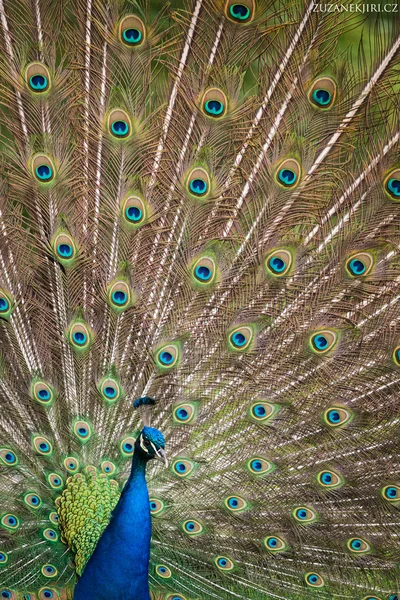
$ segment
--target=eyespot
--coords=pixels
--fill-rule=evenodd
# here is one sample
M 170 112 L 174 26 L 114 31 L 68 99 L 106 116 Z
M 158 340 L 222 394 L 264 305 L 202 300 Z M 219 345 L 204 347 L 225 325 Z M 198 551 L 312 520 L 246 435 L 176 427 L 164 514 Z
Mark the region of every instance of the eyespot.
M 38 435 L 37 435 L 33 437 L 33 447 L 39 454 L 48 456 L 51 455 L 53 450 L 52 445 L 49 440 L 42 436 Z
M 313 334 L 310 339 L 310 347 L 313 352 L 317 354 L 324 354 L 331 350 L 337 342 L 338 336 L 336 332 L 332 330 L 323 330 Z
M 230 559 L 224 556 L 219 556 L 214 559 L 215 564 L 218 568 L 223 571 L 232 571 L 234 568 L 234 562 Z
M 254 0 L 243 0 L 240 2 L 235 2 L 235 0 L 227 0 L 225 10 L 226 16 L 231 20 L 237 23 L 243 24 L 251 21 L 254 15 Z
M 101 468 L 104 473 L 108 475 L 113 475 L 116 471 L 116 466 L 113 462 L 106 460 L 101 463 Z
M 351 420 L 353 415 L 349 409 L 341 407 L 336 407 L 334 406 L 327 409 L 324 413 L 324 420 L 326 424 L 332 427 L 341 427 L 348 424 Z
M 183 595 L 178 595 L 174 593 L 173 594 L 169 594 L 165 596 L 165 600 L 186 600 L 186 597 L 182 596 Z
M 149 210 L 146 204 L 143 199 L 136 195 L 130 195 L 123 201 L 122 206 L 122 215 L 125 225 L 132 229 L 137 229 L 145 223 L 147 219 L 149 214 Z
M 53 240 L 52 245 L 57 261 L 61 264 L 65 266 L 70 266 L 73 264 L 77 254 L 77 248 L 74 240 L 68 233 L 62 232 L 56 235 Z
M 14 303 L 11 296 L 6 292 L 4 290 L 0 289 L 0 318 L 2 318 L 8 320 L 14 308 Z
M 318 574 L 313 572 L 311 573 L 307 573 L 305 576 L 305 581 L 308 586 L 316 588 L 320 588 L 324 586 L 325 584 L 324 579 Z
M 55 175 L 55 168 L 54 164 L 52 160 L 48 155 L 42 154 L 36 154 L 32 160 L 32 171 L 34 176 L 38 182 L 42 184 L 46 184 L 50 182 L 54 179 Z
M 9 558 L 7 553 L 1 550 L 0 553 L 0 567 L 4 565 L 8 562 L 8 558 Z
M 329 470 L 324 470 L 319 472 L 317 476 L 317 480 L 319 484 L 325 488 L 338 488 L 342 486 L 344 482 L 343 478 L 337 473 L 333 471 Z
M 108 403 L 113 403 L 117 401 L 121 398 L 122 394 L 122 390 L 120 385 L 118 381 L 113 378 L 109 377 L 101 381 L 99 388 L 102 396 L 104 400 Z
M 228 342 L 229 349 L 232 351 L 243 352 L 250 349 L 253 341 L 254 341 L 254 329 L 250 326 L 241 326 L 235 328 L 229 333 Z
M 55 512 L 54 511 L 49 514 L 49 518 L 50 522 L 54 524 L 54 525 L 58 525 L 59 521 L 59 515 Z
M 53 489 L 58 489 L 62 488 L 64 484 L 63 480 L 60 475 L 59 475 L 55 473 L 50 473 L 47 478 L 48 481 L 50 485 Z
M 46 600 L 53 599 L 53 600 L 58 597 L 56 590 L 50 588 L 44 587 L 46 588 L 41 588 L 39 592 L 39 600 Z
M 45 406 L 50 406 L 54 399 L 54 393 L 52 387 L 45 382 L 40 380 L 38 381 L 34 381 L 32 385 L 31 392 L 32 398 L 36 401 Z
M 369 543 L 361 538 L 350 538 L 347 542 L 347 547 L 352 553 L 363 554 L 368 553 L 371 549 L 371 547 Z
M 223 91 L 217 88 L 210 88 L 204 93 L 202 100 L 202 109 L 204 114 L 215 119 L 220 118 L 224 116 L 226 112 L 228 103 L 227 102 L 227 98 Z
M 31 63 L 26 69 L 25 75 L 25 79 L 28 87 L 31 91 L 37 94 L 41 94 L 48 91 L 50 87 L 51 81 L 50 75 L 48 70 L 46 66 L 41 63 Z
M 280 408 L 279 405 L 263 401 L 259 401 L 254 403 L 250 406 L 249 413 L 250 417 L 258 422 L 263 422 L 267 421 L 272 418 L 278 413 Z
M 400 600 L 399 594 L 395 593 L 389 596 L 389 600 Z M 363 600 L 381 600 L 378 598 L 374 597 L 370 597 L 366 599 Z
M 374 265 L 374 258 L 370 253 L 366 252 L 359 252 L 348 259 L 346 263 L 346 268 L 347 274 L 353 277 L 364 277 L 370 273 Z
M 50 564 L 46 564 L 42 566 L 41 571 L 44 576 L 48 578 L 53 578 L 57 576 L 58 572 L 55 566 Z
M 252 474 L 259 476 L 265 475 L 274 471 L 275 469 L 275 465 L 269 461 L 263 458 L 259 457 L 255 457 L 250 459 L 247 463 L 247 467 Z
M 288 188 L 293 188 L 297 186 L 300 180 L 301 173 L 301 169 L 300 165 L 297 160 L 293 159 L 285 159 L 279 166 L 276 172 L 276 180 L 281 187 Z
M 174 343 L 170 343 L 160 348 L 156 353 L 156 360 L 157 366 L 163 370 L 168 370 L 177 366 L 179 362 L 180 358 L 180 349 L 178 344 Z
M 225 506 L 231 511 L 234 512 L 239 512 L 243 511 L 247 508 L 249 507 L 247 501 L 239 496 L 234 495 L 236 496 L 231 496 L 227 497 L 224 501 Z
M 20 521 L 19 519 L 16 515 L 9 513 L 2 517 L 0 522 L 2 526 L 8 530 L 12 531 L 17 530 L 20 526 Z
M 35 493 L 28 493 L 24 495 L 24 503 L 30 507 L 34 509 L 38 509 L 42 505 L 42 501 L 40 497 Z
M 197 405 L 194 403 L 185 403 L 174 407 L 173 412 L 173 417 L 174 421 L 180 424 L 188 424 L 194 421 L 197 415 Z
M 171 468 L 173 473 L 178 476 L 182 478 L 188 477 L 189 475 L 193 474 L 195 468 L 195 464 L 191 461 L 187 459 L 178 459 L 173 462 Z
M 17 596 L 16 593 L 9 589 L 5 589 L 5 588 L 0 591 L 0 597 L 3 599 L 13 600 L 17 600 Z
M 107 293 L 109 306 L 119 313 L 126 309 L 131 304 L 132 300 L 132 294 L 130 289 L 127 283 L 123 280 L 119 280 L 114 282 L 109 288 Z
M 394 363 L 398 366 L 400 366 L 400 346 L 396 347 L 393 353 L 393 357 Z
M 108 118 L 108 129 L 112 136 L 118 139 L 125 139 L 130 136 L 132 131 L 132 127 L 130 119 L 125 111 L 121 109 L 115 109 L 110 112 Z
M 389 175 L 385 178 L 384 185 L 385 190 L 388 195 L 391 199 L 396 201 L 400 201 L 400 169 L 395 169 L 389 173 Z
M 384 499 L 388 501 L 393 503 L 398 502 L 400 502 L 400 487 L 396 485 L 389 485 L 382 488 L 381 493 Z
M 188 190 L 191 195 L 199 198 L 203 198 L 210 192 L 211 186 L 210 182 L 210 178 L 208 174 L 205 169 L 199 167 L 192 170 L 188 176 L 187 185 Z
M 43 532 L 43 538 L 51 542 L 57 542 L 59 537 L 57 532 L 53 529 L 49 528 L 46 528 Z
M 280 277 L 286 275 L 289 271 L 292 265 L 292 254 L 288 250 L 280 249 L 282 250 L 277 250 L 267 256 L 265 260 L 265 264 L 267 271 L 267 275 L 272 275 L 276 277 Z
M 121 20 L 119 30 L 119 35 L 120 39 L 124 45 L 133 48 L 142 45 L 145 40 L 146 34 L 145 26 L 141 20 L 137 17 L 133 15 L 129 15 Z
M 76 351 L 83 351 L 89 348 L 92 341 L 91 331 L 90 333 L 88 326 L 82 322 L 76 322 L 71 325 L 69 329 L 68 336 L 69 341 Z
M 202 533 L 204 529 L 202 524 L 196 520 L 192 519 L 193 520 L 186 520 L 182 525 L 184 531 L 188 534 L 192 536 L 198 535 Z
M 7 448 L 0 448 L 0 463 L 1 463 L 7 466 L 14 466 L 18 464 L 18 459 L 15 453 L 9 449 Z
M 310 89 L 308 96 L 310 102 L 316 107 L 320 109 L 326 110 L 331 108 L 336 98 L 337 89 L 336 84 L 333 79 L 326 77 L 321 77 L 314 81 L 314 82 Z
M 63 460 L 63 464 L 66 470 L 70 473 L 74 473 L 78 471 L 79 469 L 79 464 L 78 460 L 74 457 L 67 457 Z
M 156 574 L 165 579 L 170 578 L 172 575 L 171 571 L 167 566 L 163 565 L 156 565 L 155 569 L 156 573 Z
M 128 457 L 132 456 L 133 452 L 134 452 L 135 440 L 133 437 L 129 436 L 125 438 L 120 442 L 120 448 L 121 452 L 124 457 Z
M 74 423 L 73 432 L 77 438 L 81 443 L 87 443 L 92 436 L 92 429 L 88 421 L 80 420 Z
M 161 499 L 155 498 L 150 498 L 150 511 L 152 516 L 157 516 L 164 512 L 165 508 L 165 503 Z
M 297 507 L 293 512 L 292 515 L 295 519 L 297 521 L 301 523 L 309 523 L 313 522 L 317 520 L 317 515 L 311 508 L 304 506 L 299 506 L 301 507 Z
M 285 540 L 276 535 L 274 536 L 269 536 L 264 539 L 264 544 L 266 548 L 268 551 L 276 553 L 285 551 L 288 547 L 288 545 Z
M 214 258 L 210 256 L 202 256 L 196 260 L 193 264 L 191 269 L 192 277 L 192 282 L 194 287 L 198 287 L 203 288 L 215 283 L 217 275 L 217 268 L 216 263 Z
M 364 600 L 381 600 L 381 599 L 375 596 L 367 596 L 362 599 Z M 391 595 L 389 598 L 389 600 L 398 600 L 398 596 L 396 595 Z

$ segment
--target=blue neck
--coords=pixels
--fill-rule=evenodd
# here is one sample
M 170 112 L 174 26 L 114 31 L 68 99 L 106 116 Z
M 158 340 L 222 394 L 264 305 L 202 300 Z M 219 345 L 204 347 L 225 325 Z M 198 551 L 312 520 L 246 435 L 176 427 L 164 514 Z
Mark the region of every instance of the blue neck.
M 146 461 L 135 452 L 132 462 L 131 474 L 125 486 L 118 503 L 114 510 L 109 524 L 105 530 L 75 589 L 74 600 L 101 600 L 116 597 L 122 597 L 127 600 L 149 600 L 148 571 L 150 554 L 151 522 L 149 499 L 145 477 Z

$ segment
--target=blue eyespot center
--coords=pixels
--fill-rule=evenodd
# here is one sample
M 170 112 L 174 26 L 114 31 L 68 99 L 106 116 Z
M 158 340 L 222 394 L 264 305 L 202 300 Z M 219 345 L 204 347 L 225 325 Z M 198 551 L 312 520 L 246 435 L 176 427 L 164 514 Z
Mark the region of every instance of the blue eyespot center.
M 36 91 L 45 91 L 48 86 L 48 81 L 46 77 L 40 74 L 37 74 L 32 76 L 29 80 L 29 84 L 32 89 Z
M 178 462 L 176 465 L 176 469 L 180 472 L 182 473 L 186 472 L 187 468 L 187 466 L 182 462 Z
M 50 397 L 50 392 L 46 389 L 42 389 L 38 391 L 38 396 L 43 400 L 48 400 Z
M 75 469 L 76 467 L 75 463 L 71 463 L 73 462 L 69 463 L 69 468 L 71 469 Z
M 275 538 L 270 538 L 267 543 L 269 547 L 274 548 L 278 545 L 278 540 Z
M 72 337 L 73 337 L 74 342 L 80 346 L 85 344 L 87 340 L 87 336 L 84 332 L 78 331 L 76 332 L 74 332 Z
M 314 574 L 313 574 L 308 577 L 308 581 L 313 584 L 314 584 L 318 582 L 318 577 Z
M 130 206 L 126 209 L 125 213 L 127 217 L 128 220 L 135 222 L 139 222 L 143 217 L 143 211 L 138 207 L 134 206 Z
M 117 395 L 117 391 L 114 387 L 108 386 L 107 385 L 104 389 L 104 391 L 105 395 L 109 398 L 113 398 Z
M 398 490 L 394 487 L 388 487 L 385 491 L 386 496 L 391 499 L 393 499 L 397 498 L 398 494 Z
M 12 463 L 13 462 L 16 460 L 15 456 L 12 452 L 8 452 L 5 454 L 5 458 L 6 462 Z
M 59 255 L 63 258 L 69 258 L 72 256 L 73 252 L 73 248 L 70 244 L 64 243 L 62 243 L 58 245 L 57 250 Z
M 121 290 L 118 290 L 112 293 L 112 299 L 115 304 L 122 305 L 126 303 L 128 299 L 128 297 L 126 293 Z
M 362 275 L 366 270 L 366 265 L 359 259 L 352 259 L 349 263 L 349 268 L 352 274 L 357 276 L 358 275 Z
M 179 408 L 176 413 L 178 418 L 183 421 L 187 420 L 189 418 L 189 414 L 187 410 L 183 408 Z
M 43 451 L 45 451 L 49 450 L 49 445 L 47 443 L 43 442 L 39 444 L 39 448 Z
M 251 13 L 250 8 L 242 4 L 234 4 L 230 7 L 229 11 L 232 18 L 236 20 L 241 21 L 247 20 L 250 16 Z
M 299 509 L 296 514 L 299 519 L 303 520 L 307 518 L 307 511 L 304 509 Z
M 212 272 L 210 268 L 206 266 L 202 265 L 200 265 L 196 267 L 195 271 L 195 275 L 198 280 L 203 281 L 208 281 L 212 276 Z
M 0 299 L 0 313 L 2 312 L 6 312 L 9 308 L 9 303 L 7 299 L 5 297 L 1 296 Z
M 191 181 L 190 182 L 189 187 L 191 192 L 196 195 L 200 196 L 204 195 L 207 191 L 208 186 L 206 181 L 202 179 L 198 178 L 196 178 Z
M 51 179 L 53 175 L 53 171 L 51 167 L 49 165 L 43 164 L 36 167 L 35 172 L 38 178 L 42 181 L 47 181 Z
M 150 509 L 154 511 L 155 509 L 156 511 L 157 505 L 156 503 L 152 501 L 151 503 L 150 501 Z
M 17 521 L 15 517 L 9 516 L 8 519 L 8 524 L 12 526 L 15 526 L 17 523 Z
M 251 462 L 251 468 L 255 471 L 261 471 L 263 467 L 262 463 L 260 460 L 256 459 Z
M 295 172 L 290 169 L 281 169 L 279 172 L 278 177 L 281 183 L 286 186 L 290 186 L 294 184 L 297 180 L 297 176 Z
M 312 97 L 315 102 L 316 103 L 321 106 L 328 106 L 331 102 L 332 97 L 331 93 L 327 90 L 323 89 L 317 89 L 313 91 Z
M 191 521 L 186 524 L 186 529 L 190 530 L 188 531 L 193 531 L 195 528 L 195 523 Z
M 330 410 L 328 413 L 328 420 L 333 423 L 339 423 L 341 419 L 340 414 L 337 410 Z
M 237 508 L 239 506 L 239 502 L 237 498 L 233 497 L 229 499 L 228 502 L 229 507 L 233 508 Z
M 79 435 L 83 437 L 86 437 L 88 434 L 88 430 L 84 427 L 79 427 L 78 430 Z
M 324 335 L 320 334 L 317 335 L 313 337 L 313 344 L 316 349 L 319 350 L 324 350 L 328 348 L 329 344 L 328 340 L 327 339 Z
M 166 568 L 164 567 L 159 567 L 159 572 L 164 574 L 165 573 L 167 572 Z
M 218 561 L 219 566 L 224 567 L 226 567 L 228 563 L 226 559 L 224 558 L 220 558 Z
M 265 417 L 267 413 L 265 407 L 261 404 L 257 404 L 259 405 L 255 405 L 252 410 L 253 410 L 253 414 L 257 417 Z
M 111 126 L 111 130 L 114 135 L 118 137 L 122 137 L 126 136 L 129 132 L 129 126 L 127 122 L 122 120 L 118 120 L 114 122 L 113 122 Z
M 3 590 L 1 593 L 2 597 L 4 598 L 8 598 L 8 599 L 12 597 L 11 594 L 12 593 L 6 590 Z
M 36 496 L 32 496 L 31 501 L 32 504 L 34 505 L 38 505 L 39 503 L 40 502 L 38 497 Z
M 396 197 L 400 197 L 400 180 L 398 179 L 392 178 L 388 180 L 387 187 L 390 193 Z
M 322 482 L 326 484 L 328 484 L 332 483 L 332 475 L 328 472 L 324 472 L 321 477 Z
M 284 271 L 286 267 L 286 263 L 285 262 L 282 258 L 278 257 L 274 257 L 270 258 L 269 263 L 268 263 L 271 270 L 276 273 L 280 273 Z
M 222 102 L 218 100 L 208 100 L 207 102 L 206 100 L 204 107 L 206 112 L 211 116 L 219 116 L 222 114 L 224 110 L 224 106 Z
M 53 593 L 49 590 L 44 590 L 43 595 L 47 598 L 53 598 Z
M 123 447 L 126 452 L 132 452 L 133 448 L 133 445 L 131 443 L 127 442 L 126 442 Z
M 167 351 L 163 351 L 162 353 L 161 351 L 160 358 L 161 362 L 166 365 L 170 365 L 173 361 L 174 359 L 173 355 L 169 352 Z
M 232 334 L 231 339 L 233 344 L 237 347 L 242 347 L 247 343 L 247 339 L 245 335 L 240 332 L 236 332 Z
M 357 550 L 359 550 L 362 546 L 362 542 L 360 540 L 356 539 L 354 540 L 352 540 L 351 545 L 350 543 L 352 549 Z
M 136 45 L 140 43 L 142 39 L 143 35 L 141 31 L 139 29 L 133 28 L 129 28 L 125 30 L 124 30 L 122 34 L 124 40 L 127 44 L 132 45 Z

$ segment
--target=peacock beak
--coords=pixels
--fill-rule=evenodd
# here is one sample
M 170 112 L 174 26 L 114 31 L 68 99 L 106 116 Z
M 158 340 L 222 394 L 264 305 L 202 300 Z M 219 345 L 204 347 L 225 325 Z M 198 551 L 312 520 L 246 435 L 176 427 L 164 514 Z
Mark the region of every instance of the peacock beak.
M 157 458 L 163 462 L 166 468 L 167 466 L 168 468 L 168 462 L 165 451 L 161 448 L 157 450 L 157 449 L 153 443 L 151 443 L 152 446 L 155 452 L 155 458 Z

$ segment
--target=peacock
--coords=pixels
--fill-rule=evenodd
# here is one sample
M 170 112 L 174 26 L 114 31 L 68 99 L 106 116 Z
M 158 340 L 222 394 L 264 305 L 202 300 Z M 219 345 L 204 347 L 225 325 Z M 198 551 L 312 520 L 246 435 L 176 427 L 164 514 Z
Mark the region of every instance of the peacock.
M 400 22 L 394 5 L 347 0 L 330 5 L 303 0 L 0 0 L 0 600 L 398 600 L 400 596 L 400 128 Z

